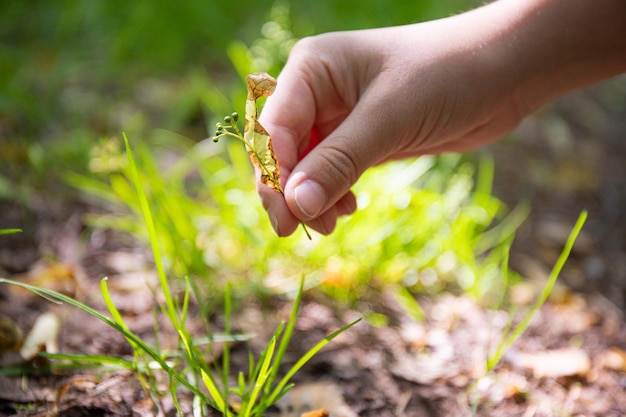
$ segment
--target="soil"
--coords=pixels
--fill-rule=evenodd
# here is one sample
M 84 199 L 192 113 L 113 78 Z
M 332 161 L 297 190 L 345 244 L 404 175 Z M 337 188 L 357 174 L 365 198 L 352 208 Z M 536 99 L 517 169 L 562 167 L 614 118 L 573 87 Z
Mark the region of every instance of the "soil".
M 427 318 L 420 322 L 407 315 L 384 290 L 368 301 L 374 310 L 388 316 L 388 326 L 377 327 L 363 321 L 330 343 L 293 378 L 297 387 L 270 412 L 271 416 L 323 415 L 324 408 L 334 417 L 371 416 L 626 416 L 626 325 L 623 318 L 626 294 L 626 82 L 621 79 L 563 99 L 529 118 L 512 137 L 478 152 L 477 156 L 492 155 L 496 162 L 494 194 L 512 206 L 526 199 L 533 208 L 529 218 L 519 231 L 513 251 L 513 265 L 527 280 L 512 291 L 513 301 L 523 307 L 535 298 L 581 209 L 589 209 L 589 221 L 558 286 L 522 335 L 493 370 L 486 372 L 485 362 L 508 324 L 508 313 L 489 310 L 477 300 L 446 293 L 433 297 L 419 297 Z M 8 371 L 26 364 L 18 352 L 20 333 L 25 336 L 42 316 L 59 324 L 58 337 L 43 337 L 36 347 L 69 352 L 130 355 L 130 347 L 118 333 L 71 306 L 55 304 L 15 287 L 0 285 L 0 371 L 0 416 L 154 416 L 175 415 L 175 408 L 166 394 L 156 402 L 146 394 L 137 378 L 129 372 L 80 369 L 50 372 L 45 359 L 28 361 L 29 376 L 11 375 Z M 154 298 L 147 284 L 155 281 L 146 249 L 124 236 L 108 231 L 86 230 L 81 220 L 85 206 L 53 201 L 27 208 L 6 202 L 0 202 L 0 228 L 20 225 L 26 232 L 0 238 L 0 276 L 51 287 L 104 311 L 99 288 L 100 277 L 108 275 L 115 302 L 134 332 L 149 339 L 154 327 Z M 360 316 L 361 312 L 331 306 L 321 292 L 307 291 L 285 364 L 292 363 L 324 336 Z M 232 367 L 246 369 L 249 349 L 258 354 L 280 321 L 288 317 L 291 303 L 276 298 L 271 310 L 252 300 L 243 305 L 234 321 L 242 331 L 256 334 L 254 338 L 233 348 Z M 183 392 L 180 397 L 185 415 L 192 415 L 192 399 Z M 160 341 L 166 344 L 171 333 L 163 323 Z

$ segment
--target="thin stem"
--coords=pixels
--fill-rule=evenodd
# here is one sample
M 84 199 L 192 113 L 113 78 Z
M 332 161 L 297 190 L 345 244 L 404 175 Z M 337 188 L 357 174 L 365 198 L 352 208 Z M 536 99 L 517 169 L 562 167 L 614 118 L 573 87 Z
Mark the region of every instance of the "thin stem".
M 224 136 L 229 136 L 238 139 L 249 149 L 253 152 L 264 174 L 267 175 L 277 191 L 284 197 L 284 191 L 279 182 L 274 175 L 264 163 L 253 144 L 247 141 L 236 124 L 232 124 L 227 126 L 223 126 L 223 131 L 213 139 L 216 140 Z M 299 221 L 308 239 L 312 241 L 312 237 L 308 229 L 303 221 Z M 232 129 L 235 133 L 229 130 L 227 129 Z

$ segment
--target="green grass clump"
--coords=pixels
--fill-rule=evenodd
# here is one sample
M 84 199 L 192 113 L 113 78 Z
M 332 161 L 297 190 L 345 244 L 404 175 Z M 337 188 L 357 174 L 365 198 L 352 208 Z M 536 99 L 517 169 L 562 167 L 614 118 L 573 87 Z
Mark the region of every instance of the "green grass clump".
M 438 158 L 424 157 L 412 162 L 400 162 L 376 168 L 365 174 L 354 189 L 358 202 L 357 212 L 352 216 L 341 220 L 335 232 L 327 237 L 316 236 L 312 242 L 301 232 L 288 239 L 277 239 L 256 196 L 252 170 L 243 147 L 236 143 L 225 143 L 222 148 L 207 141 L 190 146 L 171 166 L 163 168 L 159 163 L 160 154 L 145 143 L 138 144 L 137 157 L 144 170 L 138 174 L 148 193 L 148 203 L 158 229 L 166 231 L 160 239 L 164 266 L 176 276 L 189 276 L 195 284 L 218 291 L 225 277 L 245 277 L 245 284 L 234 282 L 235 290 L 271 288 L 279 292 L 289 291 L 302 273 L 306 273 L 339 299 L 357 301 L 364 286 L 398 284 L 419 292 L 435 293 L 445 289 L 457 288 L 478 297 L 484 295 L 498 278 L 502 252 L 491 250 L 512 234 L 525 215 L 524 208 L 512 212 L 498 227 L 491 226 L 503 212 L 503 205 L 489 194 L 491 165 L 486 162 L 482 166 L 484 181 L 476 189 L 474 185 L 472 165 L 453 155 Z M 137 221 L 143 209 L 133 195 L 133 171 L 113 153 L 114 168 L 98 179 L 73 174 L 67 178 L 83 190 L 115 205 L 115 214 L 91 216 L 87 218 L 93 226 L 119 229 L 150 240 Z
M 315 354 L 336 337 L 360 321 L 356 320 L 324 338 L 303 355 L 283 376 L 279 378 L 279 370 L 293 333 L 304 289 L 304 276 L 302 276 L 289 320 L 279 325 L 257 362 L 250 354 L 248 375 L 239 372 L 234 386 L 230 386 L 230 342 L 240 340 L 242 335 L 232 335 L 232 299 L 231 288 L 228 283 L 223 294 L 225 326 L 223 336 L 212 335 L 207 327 L 207 336 L 201 340 L 188 332 L 186 327 L 192 296 L 199 304 L 203 303 L 205 294 L 195 294 L 189 279 L 185 279 L 184 292 L 180 298 L 177 291 L 171 289 L 161 253 L 160 240 L 161 232 L 154 221 L 154 216 L 142 184 L 139 170 L 129 143 L 125 136 L 126 151 L 128 158 L 128 167 L 138 206 L 146 229 L 159 279 L 159 289 L 165 302 L 159 304 L 160 312 L 166 316 L 169 323 L 178 336 L 177 346 L 168 350 L 160 347 L 158 343 L 151 345 L 130 330 L 111 298 L 106 278 L 102 279 L 100 287 L 104 301 L 111 318 L 90 307 L 61 293 L 0 277 L 0 283 L 16 285 L 29 290 L 53 302 L 65 303 L 82 310 L 105 323 L 123 335 L 134 352 L 132 359 L 100 355 L 66 354 L 41 354 L 48 359 L 75 363 L 88 363 L 125 368 L 135 372 L 147 393 L 153 397 L 157 408 L 162 394 L 158 387 L 156 369 L 165 373 L 169 379 L 169 391 L 180 416 L 182 412 L 178 398 L 179 386 L 189 390 L 195 397 L 194 403 L 200 404 L 199 415 L 204 415 L 203 407 L 209 406 L 221 412 L 224 416 L 261 417 L 266 410 L 292 388 L 291 379 Z M 209 340 L 209 348 L 219 337 L 224 346 L 221 361 L 206 361 L 207 350 L 201 349 L 204 340 Z M 241 401 L 234 403 L 229 399 L 231 394 L 237 395 Z M 159 329 L 155 329 L 155 335 L 158 341 Z M 4 230 L 5 234 L 16 230 Z M 203 390 L 200 381 L 208 393 Z
M 87 313 L 100 320 L 123 335 L 135 353 L 132 359 L 112 356 L 41 352 L 40 356 L 59 363 L 54 363 L 50 366 L 54 371 L 66 368 L 61 361 L 69 362 L 72 369 L 92 363 L 103 369 L 127 369 L 135 372 L 147 392 L 154 400 L 158 408 L 163 394 L 158 388 L 156 370 L 164 372 L 169 379 L 169 393 L 173 399 L 179 415 L 183 415 L 178 398 L 180 388 L 188 389 L 195 396 L 194 403 L 198 402 L 203 407 L 209 406 L 221 412 L 224 416 L 259 417 L 294 386 L 288 382 L 315 354 L 336 337 L 360 321 L 356 320 L 325 337 L 308 351 L 280 378 L 278 373 L 293 332 L 303 292 L 303 278 L 288 322 L 280 324 L 257 362 L 250 354 L 248 375 L 238 372 L 235 386 L 229 386 L 230 377 L 229 346 L 230 342 L 245 340 L 248 336 L 230 334 L 230 310 L 226 309 L 226 333 L 222 335 L 210 335 L 206 338 L 192 338 L 184 327 L 184 317 L 187 312 L 188 291 L 182 305 L 175 306 L 181 312 L 180 321 L 170 323 L 178 330 L 180 349 L 167 351 L 151 345 L 130 330 L 112 301 L 105 277 L 101 282 L 101 292 L 111 318 L 90 307 L 61 293 L 0 277 L 0 283 L 14 285 L 24 288 L 52 302 L 68 304 Z M 207 338 L 211 343 L 224 343 L 221 364 L 210 366 L 204 358 L 205 352 L 199 348 Z M 240 401 L 234 402 L 229 398 L 230 394 L 238 395 Z M 229 292 L 224 303 L 230 306 Z M 203 383 L 208 395 L 203 390 L 198 381 Z M 200 410 L 198 415 L 205 415 L 205 411 Z

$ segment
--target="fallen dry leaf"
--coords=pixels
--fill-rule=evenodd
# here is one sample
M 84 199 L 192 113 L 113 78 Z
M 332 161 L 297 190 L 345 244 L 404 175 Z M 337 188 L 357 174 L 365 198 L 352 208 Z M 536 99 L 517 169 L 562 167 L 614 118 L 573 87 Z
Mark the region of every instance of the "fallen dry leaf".
M 575 348 L 564 348 L 560 349 L 532 353 L 512 352 L 507 353 L 507 358 L 511 364 L 517 367 L 530 370 L 535 378 L 552 378 L 578 376 L 584 376 L 591 370 L 591 362 L 588 355 L 584 350 Z
M 322 410 L 317 410 L 303 413 L 302 415 L 301 413 L 301 417 L 328 417 L 329 415 L 328 411 L 324 409 L 320 409 Z
M 626 372 L 626 351 L 618 348 L 612 348 L 603 353 L 601 357 L 602 364 L 605 369 L 609 369 L 620 372 Z
M 336 384 L 324 382 L 299 384 L 278 401 L 277 406 L 281 411 L 279 417 L 324 417 L 330 415 L 334 417 L 357 417 L 357 414 L 345 403 L 341 390 Z
M 154 413 L 154 404 L 149 397 L 144 399 L 132 395 L 132 387 L 137 383 L 131 372 L 124 371 L 112 375 L 103 380 L 99 377 L 88 375 L 73 375 L 62 382 L 58 387 L 55 402 L 47 410 L 52 412 L 46 415 L 70 416 L 75 415 L 106 415 L 110 416 L 133 415 L 149 416 L 162 415 Z
M 269 134 L 258 121 L 258 113 L 256 102 L 258 98 L 270 96 L 273 93 L 276 86 L 276 80 L 267 73 L 253 73 L 246 77 L 248 91 L 246 103 L 244 137 L 246 144 L 246 149 L 253 164 L 260 172 L 261 178 L 261 182 L 271 188 L 281 191 L 280 182 L 280 175 L 278 162 L 273 150 L 271 139 Z
M 57 316 L 48 312 L 39 316 L 35 322 L 31 330 L 28 334 L 20 351 L 22 358 L 28 361 L 35 359 L 39 352 L 57 353 L 58 349 L 58 336 L 60 328 L 60 322 Z
M 13 277 L 17 280 L 31 285 L 56 291 L 73 297 L 77 293 L 79 284 L 73 266 L 60 262 L 42 262 L 37 264 L 28 273 Z M 36 297 L 36 294 L 26 289 L 11 285 L 10 290 L 12 293 L 21 297 L 29 298 Z

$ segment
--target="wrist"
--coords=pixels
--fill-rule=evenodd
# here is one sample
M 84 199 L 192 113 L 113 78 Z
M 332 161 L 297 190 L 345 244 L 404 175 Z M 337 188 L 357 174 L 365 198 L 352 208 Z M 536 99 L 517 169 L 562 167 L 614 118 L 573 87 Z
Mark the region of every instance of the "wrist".
M 626 71 L 626 3 L 622 0 L 602 0 L 595 2 L 584 0 L 501 0 L 491 5 L 500 8 L 506 25 L 497 42 L 503 58 L 503 69 L 515 82 L 513 96 L 517 106 L 529 112 L 548 102 L 572 91 L 615 76 Z

